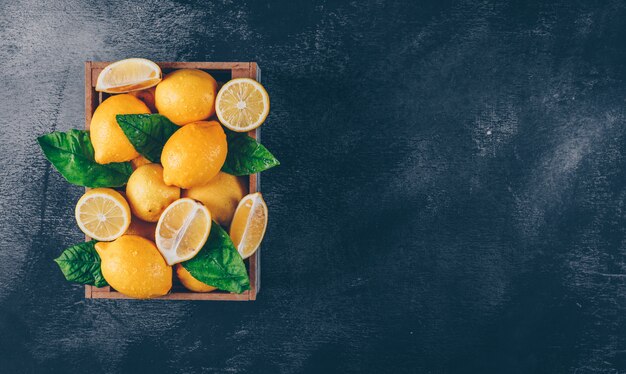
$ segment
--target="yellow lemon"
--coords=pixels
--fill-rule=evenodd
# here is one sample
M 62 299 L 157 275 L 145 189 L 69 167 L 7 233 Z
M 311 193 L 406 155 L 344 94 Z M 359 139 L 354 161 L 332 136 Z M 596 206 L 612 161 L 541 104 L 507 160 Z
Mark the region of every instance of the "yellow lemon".
M 111 93 L 121 93 L 139 90 L 154 86 L 160 82 L 162 74 L 159 66 L 152 61 L 141 58 L 130 58 L 112 63 L 105 67 L 99 75 L 96 84 L 96 91 Z
M 167 141 L 162 151 L 161 160 L 164 170 L 164 180 L 166 184 L 178 186 L 182 188 L 190 188 L 207 184 L 220 170 L 226 158 L 227 152 L 227 145 L 225 133 L 217 121 L 199 121 L 187 125 L 176 131 Z
M 180 69 L 169 74 L 157 85 L 155 93 L 155 104 L 159 113 L 167 117 L 173 122 L 180 126 L 193 122 L 207 119 L 215 113 L 215 109 L 214 105 L 217 87 L 217 83 L 211 75 L 201 70 L 193 69 Z
M 264 122 L 269 112 L 270 106 L 269 95 L 261 84 L 254 80 L 249 78 L 238 78 L 228 81 L 220 90 L 216 99 L 216 114 L 222 124 L 231 130 L 239 132 L 246 132 L 257 128 Z
M 140 219 L 135 216 L 132 216 L 130 224 L 124 235 L 134 235 L 143 237 L 152 241 L 155 241 L 155 237 L 156 223 L 154 222 L 147 222 Z
M 140 167 L 144 165 L 149 164 L 152 162 L 140 154 L 139 156 L 131 160 L 130 159 L 132 169 L 135 170 Z
M 161 165 L 152 163 L 141 166 L 135 170 L 128 180 L 126 188 L 126 195 L 132 211 L 135 216 L 145 221 L 152 222 L 156 222 L 165 209 L 173 202 L 180 198 L 180 191 L 179 187 L 166 185 L 163 179 L 163 169 Z
M 198 280 L 187 270 L 179 263 L 175 265 L 176 274 L 178 278 L 184 287 L 192 291 L 197 292 L 209 292 L 213 291 L 217 289 L 216 287 L 210 286 Z
M 75 218 L 80 229 L 88 236 L 100 241 L 110 241 L 115 239 L 122 235 L 128 228 L 131 220 L 129 204 L 119 192 L 109 188 L 96 188 L 88 191 L 79 199 L 75 208 Z
M 250 257 L 258 249 L 266 231 L 268 219 L 268 213 L 267 206 L 260 193 L 257 192 L 246 196 L 240 202 L 235 212 L 229 233 L 233 242 L 239 253 L 244 259 Z
M 162 296 L 168 293 L 172 286 L 172 268 L 168 266 L 153 242 L 140 236 L 130 235 L 124 235 L 112 242 L 99 242 L 94 246 L 101 259 L 101 271 L 106 281 L 116 290 L 128 296 L 142 299 Z
M 197 201 L 187 198 L 182 198 L 171 204 L 163 213 L 158 222 L 155 234 L 157 247 L 168 264 L 170 265 L 191 259 L 198 253 L 206 242 L 210 232 L 212 222 L 210 213 L 206 207 Z
M 155 113 L 157 112 L 155 104 L 155 93 L 156 87 L 152 87 L 137 91 L 133 91 L 128 93 L 136 97 L 142 101 L 147 105 L 151 112 Z
M 202 186 L 192 188 L 187 190 L 183 190 L 182 196 L 191 198 L 200 201 L 210 210 L 213 220 L 224 226 L 229 226 L 231 222 L 236 208 L 239 202 L 244 196 L 248 194 L 248 186 L 245 178 L 235 176 L 222 172 L 220 172 L 206 184 Z
M 127 94 L 113 95 L 105 100 L 98 106 L 93 115 L 90 126 L 90 138 L 94 149 L 96 162 L 103 164 L 114 162 L 122 162 L 131 160 L 139 156 L 138 152 L 134 148 L 116 121 L 116 114 L 145 114 L 150 113 L 149 109 L 142 101 L 131 95 Z

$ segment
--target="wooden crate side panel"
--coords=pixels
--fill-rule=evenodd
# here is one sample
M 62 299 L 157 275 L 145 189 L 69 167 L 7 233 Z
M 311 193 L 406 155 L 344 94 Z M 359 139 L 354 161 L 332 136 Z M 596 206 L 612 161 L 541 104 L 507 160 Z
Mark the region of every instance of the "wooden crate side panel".
M 260 257 L 261 247 L 249 258 L 250 295 L 250 300 L 256 300 L 258 294 L 260 290 Z M 249 176 L 249 193 L 260 192 L 260 173 L 257 173 Z M 256 63 L 252 62 L 249 67 L 248 76 L 249 78 L 254 79 L 260 82 L 260 70 Z M 260 127 L 248 133 L 250 136 L 260 141 L 261 133 L 261 129 Z
M 163 69 L 175 69 L 188 68 L 208 70 L 215 70 L 232 71 L 233 78 L 242 77 L 249 77 L 250 63 L 246 62 L 169 62 L 156 62 Z M 100 73 L 106 66 L 110 64 L 109 62 L 91 62 L 91 74 L 92 84 L 94 88 Z
M 250 62 L 156 62 L 161 68 L 168 69 L 180 69 L 185 68 L 211 70 L 232 70 L 246 68 L 250 65 Z M 91 66 L 95 69 L 101 70 L 113 62 L 99 61 L 90 61 Z
M 218 292 L 206 293 L 180 292 L 174 292 L 164 296 L 151 299 L 152 300 L 205 300 L 228 301 L 246 301 L 250 300 L 248 291 L 241 294 L 227 293 L 216 293 Z M 94 292 L 92 298 L 105 299 L 118 299 L 137 300 L 115 291 L 111 291 L 109 292 Z
M 92 63 L 88 61 L 89 62 L 85 62 L 85 129 L 89 130 L 89 127 L 95 106 L 94 99 L 92 93 Z M 92 298 L 92 286 L 86 284 L 85 289 L 85 298 Z

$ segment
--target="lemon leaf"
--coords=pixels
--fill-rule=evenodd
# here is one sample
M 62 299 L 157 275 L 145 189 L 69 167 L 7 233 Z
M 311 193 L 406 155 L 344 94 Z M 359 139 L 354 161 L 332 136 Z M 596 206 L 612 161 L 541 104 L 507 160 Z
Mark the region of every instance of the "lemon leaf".
M 248 289 L 250 285 L 249 279 L 245 265 L 241 257 L 234 246 L 232 241 L 226 232 L 214 221 L 211 226 L 211 231 L 208 240 L 198 254 L 188 261 L 182 262 L 182 266 L 196 279 L 208 285 L 230 292 L 240 293 Z
M 103 164 L 99 164 L 95 161 L 93 148 L 88 131 L 80 130 L 71 130 L 66 133 L 60 132 L 53 132 L 36 138 L 45 156 L 68 182 L 77 185 L 95 188 L 100 187 L 119 187 L 125 185 L 132 172 L 132 168 L 129 162 Z
M 232 175 L 239 176 L 254 174 L 271 168 L 281 164 L 268 149 L 253 138 L 243 133 L 238 133 L 225 129 L 228 146 L 228 153 L 224 164 L 221 171 Z
M 125 115 L 117 115 L 116 120 L 131 143 L 138 152 L 152 162 L 160 162 L 161 155 L 164 145 L 174 132 L 181 128 L 161 114 L 127 114 Z
M 117 121 L 130 142 L 138 152 L 152 162 L 160 162 L 162 150 L 167 141 L 180 127 L 161 114 L 128 114 L 116 116 Z M 227 137 L 228 149 L 226 160 L 221 170 L 231 175 L 240 176 L 254 174 L 281 164 L 263 145 L 244 133 L 238 133 L 224 128 Z
M 91 239 L 91 241 L 78 244 L 65 249 L 61 255 L 54 260 L 58 265 L 68 281 L 78 283 L 92 285 L 98 287 L 102 287 L 108 285 L 102 274 L 100 266 L 101 262 L 100 258 L 94 247 L 97 241 Z

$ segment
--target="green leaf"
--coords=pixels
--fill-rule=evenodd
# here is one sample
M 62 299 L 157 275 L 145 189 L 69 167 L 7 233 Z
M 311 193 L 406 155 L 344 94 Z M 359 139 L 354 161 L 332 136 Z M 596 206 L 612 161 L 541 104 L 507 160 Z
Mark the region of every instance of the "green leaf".
M 45 156 L 68 182 L 76 185 L 90 187 L 119 187 L 125 185 L 132 172 L 132 168 L 129 162 L 104 164 L 99 164 L 95 161 L 93 147 L 90 140 L 88 131 L 80 130 L 71 130 L 66 133 L 60 132 L 54 132 L 36 138 Z
M 100 258 L 95 249 L 95 245 L 98 241 L 92 240 L 91 241 L 78 244 L 68 248 L 57 258 L 54 261 L 58 264 L 66 279 L 72 282 L 91 285 L 98 287 L 102 287 L 108 285 L 102 274 L 100 266 L 101 262 Z
M 159 114 L 129 114 L 116 116 L 117 121 L 127 137 L 136 150 L 152 162 L 160 162 L 161 153 L 166 142 L 179 127 L 164 116 Z M 261 144 L 244 133 L 238 133 L 225 129 L 228 145 L 228 151 L 226 160 L 221 170 L 232 175 L 240 176 L 253 174 L 263 171 L 280 164 L 278 160 Z
M 206 284 L 227 291 L 239 293 L 249 289 L 249 279 L 245 265 L 242 259 L 229 236 L 217 223 L 213 222 L 208 240 L 204 246 L 197 255 L 190 260 L 182 263 L 183 267 L 190 272 L 193 277 Z
M 222 167 L 222 171 L 232 175 L 238 176 L 254 174 L 271 168 L 280 164 L 280 163 L 267 149 L 253 138 L 244 133 L 237 133 L 226 129 L 227 140 L 228 144 L 228 151 L 226 161 Z
M 160 162 L 161 155 L 163 147 L 172 134 L 180 128 L 166 117 L 159 114 L 128 114 L 124 115 L 117 115 L 116 118 L 118 123 L 129 140 L 137 151 L 152 162 Z

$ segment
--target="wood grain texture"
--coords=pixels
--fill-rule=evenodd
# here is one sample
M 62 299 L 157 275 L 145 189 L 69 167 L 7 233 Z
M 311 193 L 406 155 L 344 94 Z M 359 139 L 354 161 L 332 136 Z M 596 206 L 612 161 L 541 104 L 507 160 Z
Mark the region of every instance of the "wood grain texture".
M 626 7 L 622 1 L 470 1 L 302 1 L 134 1 L 25 0 L 0 2 L 0 111 L 4 130 L 0 140 L 0 373 L 6 373 L 447 373 L 541 373 L 614 374 L 626 372 L 626 175 L 626 48 Z M 159 61 L 257 61 L 263 69 L 263 83 L 271 97 L 271 112 L 263 128 L 263 142 L 282 163 L 263 175 L 263 194 L 269 209 L 269 223 L 263 247 L 263 289 L 255 303 L 85 299 L 82 286 L 68 284 L 52 260 L 65 248 L 84 239 L 74 225 L 71 209 L 84 190 L 68 184 L 38 152 L 35 136 L 84 126 L 84 60 L 113 61 L 129 57 L 144 57 Z

